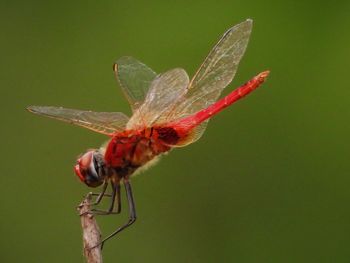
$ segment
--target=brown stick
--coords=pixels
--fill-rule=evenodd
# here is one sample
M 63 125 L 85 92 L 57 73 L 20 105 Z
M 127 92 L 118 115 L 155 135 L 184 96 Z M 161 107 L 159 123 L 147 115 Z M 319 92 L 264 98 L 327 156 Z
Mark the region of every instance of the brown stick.
M 90 209 L 91 200 L 92 198 L 91 193 L 89 193 L 78 207 L 78 211 L 81 216 L 81 223 L 83 234 L 83 253 L 86 259 L 86 263 L 102 263 L 102 259 L 101 246 L 96 247 L 92 249 L 88 249 L 93 247 L 100 242 L 101 238 L 101 234 L 94 215 L 87 213 Z

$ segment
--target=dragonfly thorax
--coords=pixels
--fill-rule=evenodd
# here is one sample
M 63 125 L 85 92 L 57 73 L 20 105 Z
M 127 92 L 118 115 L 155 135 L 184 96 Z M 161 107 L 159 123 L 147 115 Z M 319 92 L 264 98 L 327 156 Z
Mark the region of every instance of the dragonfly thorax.
M 155 158 L 155 157 L 168 151 L 172 148 L 164 143 L 159 136 L 157 129 L 151 128 L 144 129 L 133 131 L 127 131 L 117 134 L 111 139 L 106 148 L 104 159 L 106 166 L 113 170 L 119 177 L 126 177 L 132 175 L 136 170 Z

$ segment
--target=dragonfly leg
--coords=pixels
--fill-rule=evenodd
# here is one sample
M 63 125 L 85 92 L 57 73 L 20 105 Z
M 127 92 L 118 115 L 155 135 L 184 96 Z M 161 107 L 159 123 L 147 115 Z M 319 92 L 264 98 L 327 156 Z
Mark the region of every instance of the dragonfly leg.
M 112 191 L 111 200 L 111 204 L 108 210 L 92 209 L 91 211 L 95 214 L 100 215 L 119 214 L 121 211 L 121 200 L 120 189 L 120 185 L 119 183 L 117 184 L 112 184 Z M 117 210 L 115 211 L 114 212 L 115 199 L 117 199 Z
M 102 193 L 97 193 L 92 192 L 88 193 L 91 194 L 93 196 L 98 196 Z M 102 196 L 105 197 L 111 197 L 111 194 L 107 193 L 106 193 Z
M 100 193 L 96 199 L 95 203 L 92 205 L 96 205 L 99 204 L 104 196 L 110 196 L 111 198 L 111 202 L 110 207 L 106 210 L 99 209 L 95 208 L 93 208 L 89 211 L 86 212 L 80 215 L 90 214 L 99 215 L 119 214 L 121 210 L 121 206 L 120 189 L 120 184 L 115 184 L 111 184 L 112 189 L 112 193 L 110 195 L 105 193 L 107 186 L 107 184 L 104 185 L 101 193 Z M 117 211 L 113 211 L 115 203 L 115 202 L 116 197 L 117 198 L 118 206 Z
M 105 193 L 108 185 L 108 183 L 106 179 L 103 184 L 101 193 L 99 193 L 94 203 L 93 204 L 93 205 L 97 205 L 101 202 L 102 198 L 107 194 Z M 111 194 L 110 196 L 112 196 Z
M 97 196 L 97 197 L 93 204 L 91 205 L 98 205 L 101 201 L 104 196 L 113 196 L 109 194 L 106 194 L 106 191 L 108 184 L 107 180 L 106 182 L 105 180 L 102 187 L 102 191 L 99 193 L 94 193 L 90 192 L 89 195 L 96 196 Z M 92 211 L 95 209 L 91 209 L 90 211 L 85 212 L 79 215 L 82 216 L 88 214 L 92 214 L 91 210 Z
M 135 203 L 133 198 L 132 189 L 130 183 L 127 181 L 129 180 L 124 180 L 124 184 L 126 192 L 127 199 L 129 208 L 129 219 L 127 223 L 120 227 L 108 236 L 103 239 L 103 240 L 93 247 L 90 249 L 92 249 L 101 245 L 101 250 L 102 248 L 104 243 L 108 240 L 116 235 L 131 225 L 136 221 L 136 216 Z

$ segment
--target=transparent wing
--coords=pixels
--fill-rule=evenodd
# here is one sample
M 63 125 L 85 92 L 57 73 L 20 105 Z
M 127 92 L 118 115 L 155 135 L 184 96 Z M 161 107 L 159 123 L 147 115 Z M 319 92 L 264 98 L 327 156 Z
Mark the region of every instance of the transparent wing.
M 193 114 L 206 107 L 214 103 L 218 98 L 223 90 L 233 79 L 238 67 L 238 65 L 246 49 L 252 29 L 252 20 L 249 19 L 229 29 L 214 47 L 209 54 L 192 79 L 188 87 L 187 93 L 182 97 L 181 97 L 176 105 L 167 118 L 169 120 L 175 120 Z M 194 129 L 187 139 L 184 139 L 180 146 L 186 145 L 195 141 L 200 138 L 206 128 L 208 121 L 207 121 Z
M 246 49 L 251 31 L 252 27 L 252 20 L 247 20 L 228 30 L 214 47 L 192 79 L 189 85 L 187 93 L 177 105 L 175 110 L 172 112 L 173 118 L 177 118 L 194 113 L 210 105 L 216 101 L 225 87 L 231 82 L 237 70 L 240 61 Z
M 127 129 L 135 129 L 139 127 L 149 127 L 156 123 L 160 117 L 171 109 L 173 109 L 173 105 L 177 102 L 179 97 L 183 95 L 187 88 L 189 83 L 189 78 L 187 74 L 184 69 L 177 68 L 166 72 L 157 76 L 152 82 L 143 104 L 138 108 L 130 119 L 127 125 Z
M 151 69 L 144 64 L 132 57 L 125 56 L 117 60 L 114 66 L 115 75 L 130 105 L 133 111 L 133 112 L 142 104 L 147 93 L 152 80 L 156 77 L 156 73 Z
M 44 106 L 31 106 L 27 108 L 30 112 L 37 114 L 45 116 L 66 122 L 86 128 L 94 131 L 100 133 L 105 134 L 111 136 L 116 132 L 120 132 L 124 130 L 125 126 L 129 119 L 125 114 L 118 112 L 100 112 L 86 111 L 71 109 L 64 108 L 60 107 Z

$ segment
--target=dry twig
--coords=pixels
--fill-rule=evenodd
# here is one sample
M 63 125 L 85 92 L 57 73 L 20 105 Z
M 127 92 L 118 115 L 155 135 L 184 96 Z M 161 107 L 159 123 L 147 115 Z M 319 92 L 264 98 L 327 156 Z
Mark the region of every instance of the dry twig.
M 102 263 L 102 259 L 101 246 L 96 247 L 92 249 L 90 249 L 100 242 L 101 238 L 101 234 L 94 215 L 87 213 L 90 209 L 91 201 L 92 197 L 89 193 L 78 207 L 78 211 L 81 216 L 81 223 L 83 234 L 83 253 L 86 259 L 86 263 Z

